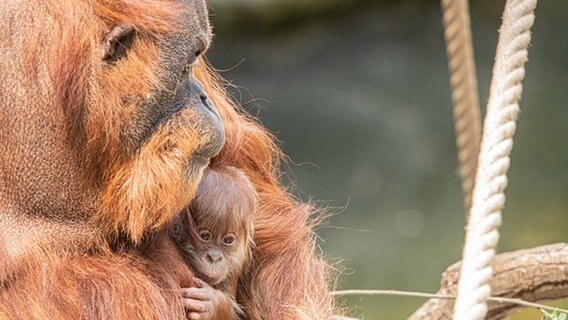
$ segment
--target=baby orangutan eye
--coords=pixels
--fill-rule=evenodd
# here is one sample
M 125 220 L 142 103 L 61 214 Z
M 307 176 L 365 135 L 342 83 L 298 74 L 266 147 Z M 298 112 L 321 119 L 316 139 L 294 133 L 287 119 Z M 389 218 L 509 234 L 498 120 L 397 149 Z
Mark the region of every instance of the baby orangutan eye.
M 222 240 L 224 244 L 229 246 L 234 244 L 235 240 L 235 236 L 233 234 L 229 234 L 225 236 L 224 236 Z
M 208 242 L 212 240 L 212 235 L 210 231 L 206 230 L 201 230 L 203 231 L 200 231 L 199 235 L 202 240 Z

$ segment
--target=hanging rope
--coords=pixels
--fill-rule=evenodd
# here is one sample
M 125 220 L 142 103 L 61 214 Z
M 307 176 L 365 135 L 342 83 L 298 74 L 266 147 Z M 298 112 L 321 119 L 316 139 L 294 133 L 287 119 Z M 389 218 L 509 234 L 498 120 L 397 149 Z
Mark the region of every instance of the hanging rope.
M 481 135 L 481 123 L 477 84 L 468 5 L 467 0 L 441 0 L 446 44 L 450 74 L 450 83 L 452 87 L 452 95 L 453 109 L 459 165 L 459 171 L 462 182 L 462 187 L 466 212 L 470 209 L 472 193 L 475 180 Z
M 487 300 L 490 295 L 489 282 L 492 276 L 492 263 L 499 238 L 498 229 L 501 223 L 501 211 L 505 201 L 504 192 L 508 182 L 506 174 L 510 165 L 510 154 L 513 144 L 513 137 L 516 127 L 516 120 L 519 110 L 519 102 L 522 91 L 522 83 L 525 73 L 524 66 L 528 56 L 527 49 L 531 39 L 530 30 L 535 20 L 534 11 L 538 0 L 508 0 L 506 4 L 498 44 L 486 116 L 472 203 L 466 234 L 457 298 L 453 320 L 475 320 L 484 319 L 487 313 Z

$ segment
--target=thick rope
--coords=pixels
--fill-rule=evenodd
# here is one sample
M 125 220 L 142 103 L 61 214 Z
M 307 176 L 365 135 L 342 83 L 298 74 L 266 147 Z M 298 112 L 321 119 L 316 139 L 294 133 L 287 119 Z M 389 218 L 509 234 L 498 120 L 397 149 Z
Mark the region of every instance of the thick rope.
M 513 138 L 516 128 L 516 120 L 519 110 L 519 102 L 522 91 L 522 81 L 525 75 L 524 65 L 528 57 L 527 49 L 531 38 L 530 29 L 534 22 L 534 10 L 538 0 L 508 0 L 506 4 L 498 44 L 486 116 L 479 160 L 479 165 L 473 195 L 473 199 L 467 229 L 457 299 L 454 311 L 453 320 L 475 320 L 484 319 L 487 313 L 487 300 L 490 295 L 490 281 L 493 271 L 491 266 L 499 238 L 498 229 L 501 223 L 501 211 L 505 201 L 504 192 L 508 182 L 506 175 L 510 165 L 510 154 L 513 144 Z
M 481 122 L 479 101 L 470 23 L 468 4 L 467 0 L 442 0 L 441 2 L 449 67 L 450 71 L 450 81 L 452 88 L 452 95 L 453 109 L 459 165 L 459 171 L 462 182 L 462 188 L 464 196 L 464 202 L 466 213 L 470 209 L 472 193 L 474 185 L 481 137 Z

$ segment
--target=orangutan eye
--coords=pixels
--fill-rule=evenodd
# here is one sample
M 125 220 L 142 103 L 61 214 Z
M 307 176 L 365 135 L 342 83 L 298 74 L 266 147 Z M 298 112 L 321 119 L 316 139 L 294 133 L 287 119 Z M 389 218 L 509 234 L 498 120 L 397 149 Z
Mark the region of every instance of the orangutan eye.
M 202 240 L 207 242 L 212 240 L 212 235 L 210 231 L 206 230 L 201 230 L 203 231 L 200 231 L 199 235 Z
M 193 70 L 198 61 L 199 55 L 201 55 L 201 51 L 198 50 L 193 54 L 187 63 L 184 68 L 184 72 L 189 74 L 193 74 Z
M 194 64 L 189 64 L 187 65 L 183 68 L 183 71 L 186 76 L 187 74 L 192 75 L 193 73 L 193 68 Z
M 222 240 L 225 245 L 229 245 L 229 246 L 234 244 L 235 240 L 235 236 L 231 234 L 224 236 Z

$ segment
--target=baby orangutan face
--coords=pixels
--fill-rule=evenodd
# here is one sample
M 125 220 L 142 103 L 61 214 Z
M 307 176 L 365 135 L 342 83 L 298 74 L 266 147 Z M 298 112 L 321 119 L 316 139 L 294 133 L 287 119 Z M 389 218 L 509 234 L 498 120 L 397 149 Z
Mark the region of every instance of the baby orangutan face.
M 197 239 L 194 250 L 193 261 L 193 265 L 199 277 L 211 285 L 214 286 L 228 278 L 233 274 L 239 274 L 244 264 L 246 257 L 246 243 L 245 230 L 240 230 L 228 228 L 210 228 L 206 225 L 197 225 L 199 239 Z
M 210 285 L 215 287 L 228 278 L 229 282 L 234 282 L 242 273 L 251 251 L 254 213 L 256 209 L 256 193 L 252 185 L 244 173 L 232 166 L 205 170 L 205 171 L 197 192 L 185 215 L 185 240 L 178 241 L 186 259 L 198 277 Z
M 228 320 L 241 319 L 238 315 L 243 313 L 236 301 L 236 288 L 239 277 L 243 275 L 246 265 L 251 259 L 253 223 L 257 202 L 257 194 L 251 183 L 242 171 L 229 166 L 206 169 L 194 198 L 184 215 L 183 228 L 176 241 L 184 257 L 195 273 L 194 286 L 189 288 L 182 288 L 182 295 L 186 308 L 189 312 L 189 320 Z

